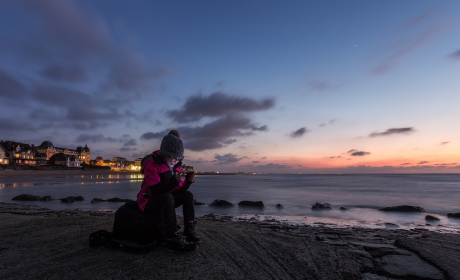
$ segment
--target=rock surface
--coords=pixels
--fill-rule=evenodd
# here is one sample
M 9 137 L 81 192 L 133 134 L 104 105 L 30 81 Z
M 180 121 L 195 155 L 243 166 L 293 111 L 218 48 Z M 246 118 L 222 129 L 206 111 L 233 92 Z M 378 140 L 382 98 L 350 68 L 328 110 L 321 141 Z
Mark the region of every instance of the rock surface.
M 405 212 L 425 212 L 425 211 L 422 207 L 416 206 L 404 205 L 400 205 L 402 206 L 398 206 L 386 207 L 378 210 L 386 211 L 390 211 Z
M 209 204 L 209 206 L 233 206 L 235 205 L 225 200 L 223 200 L 215 199 L 214 201 Z
M 112 198 L 105 200 L 108 202 L 130 202 L 134 200 L 130 199 L 121 199 L 117 197 L 113 198 Z
M 425 218 L 425 220 L 430 221 L 439 221 L 440 219 L 434 216 L 430 215 L 426 215 Z
M 332 209 L 332 206 L 328 203 L 322 203 L 316 202 L 313 206 L 312 204 L 312 209 L 316 210 L 331 209 Z
M 458 213 L 448 213 L 447 216 L 450 217 L 455 217 L 460 218 L 460 212 Z
M 264 205 L 262 201 L 242 201 L 238 203 L 238 206 L 243 207 L 249 207 L 264 208 Z
M 44 196 L 39 200 L 42 201 L 53 201 L 54 199 L 54 197 L 50 196 Z
M 36 206 L 10 203 L 0 203 L 0 219 L 2 223 L 0 230 L 0 279 L 145 279 L 147 275 L 160 279 L 344 279 L 380 279 L 384 280 L 403 279 L 443 279 L 460 280 L 460 234 L 441 234 L 420 229 L 404 230 L 395 230 L 345 227 L 333 228 L 323 225 L 313 226 L 288 224 L 272 219 L 258 221 L 257 217 L 245 218 L 236 218 L 230 215 L 209 214 L 198 218 L 196 229 L 203 241 L 195 253 L 180 255 L 166 252 L 161 246 L 147 255 L 129 254 L 123 251 L 103 247 L 89 248 L 88 235 L 99 229 L 111 230 L 114 216 L 113 212 L 70 210 L 56 211 Z M 68 269 L 75 266 L 81 269 Z M 183 224 L 180 217 L 178 223 Z
M 196 199 L 194 199 L 194 205 L 205 205 L 205 203 L 196 201 Z
M 38 201 L 42 198 L 40 196 L 36 196 L 31 194 L 22 194 L 13 198 L 12 199 L 12 200 L 19 201 Z

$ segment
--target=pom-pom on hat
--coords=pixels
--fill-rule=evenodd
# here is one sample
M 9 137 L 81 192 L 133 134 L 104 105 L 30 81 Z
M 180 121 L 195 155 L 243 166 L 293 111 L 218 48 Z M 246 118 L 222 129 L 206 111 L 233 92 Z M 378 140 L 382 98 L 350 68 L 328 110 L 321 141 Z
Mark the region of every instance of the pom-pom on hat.
M 161 144 L 159 153 L 158 154 L 162 156 L 168 156 L 174 158 L 183 159 L 184 157 L 184 148 L 179 132 L 175 130 L 171 130 L 163 139 Z

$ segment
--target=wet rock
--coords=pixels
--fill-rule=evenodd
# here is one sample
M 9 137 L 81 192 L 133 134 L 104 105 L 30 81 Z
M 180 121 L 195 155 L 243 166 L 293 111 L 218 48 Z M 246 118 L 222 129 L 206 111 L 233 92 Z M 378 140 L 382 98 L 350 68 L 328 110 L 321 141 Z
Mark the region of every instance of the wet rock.
M 106 200 L 104 200 L 100 198 L 92 198 L 94 199 L 90 202 L 93 203 L 97 203 L 105 201 Z
M 194 205 L 205 205 L 205 203 L 196 201 L 196 199 L 194 199 Z
M 393 245 L 389 244 L 370 243 L 364 242 L 349 242 L 349 244 L 356 246 L 360 246 L 364 248 L 366 251 L 379 249 L 380 248 L 384 248 L 397 249 L 397 247 Z
M 264 205 L 262 201 L 242 201 L 238 203 L 238 206 L 243 207 L 249 207 L 264 208 Z
M 448 213 L 447 216 L 449 217 L 453 217 L 460 218 L 460 212 L 458 213 Z
M 31 194 L 22 194 L 20 195 L 15 197 L 11 200 L 24 201 L 38 201 L 42 198 L 39 196 L 35 196 Z
M 60 202 L 67 203 L 72 203 L 76 200 L 75 199 L 73 196 L 69 196 L 69 197 L 59 199 L 62 201 Z
M 283 205 L 279 204 L 278 203 L 275 207 L 279 209 L 282 209 L 283 207 Z
M 316 202 L 312 207 L 313 210 L 317 210 L 332 209 L 332 206 L 328 203 L 322 203 Z
M 390 211 L 407 212 L 425 212 L 425 211 L 422 207 L 416 206 L 404 205 L 400 205 L 402 206 L 398 206 L 386 207 L 378 210 L 386 211 Z
M 134 200 L 130 199 L 121 199 L 117 197 L 113 198 L 107 199 L 108 202 L 130 202 Z
M 359 255 L 361 257 L 368 258 L 366 259 L 372 260 L 373 258 L 370 254 L 361 247 L 357 247 L 353 248 L 349 248 L 348 251 L 355 254 Z
M 50 196 L 44 196 L 39 200 L 42 201 L 50 201 L 54 200 L 54 197 Z
M 74 200 L 77 201 L 83 201 L 84 199 L 85 198 L 81 196 L 78 196 L 74 197 Z
M 340 210 L 350 210 L 348 208 L 344 207 L 340 207 Z
M 435 221 L 439 221 L 440 219 L 434 216 L 430 215 L 426 215 L 425 218 L 425 220 Z
M 381 260 L 382 265 L 378 268 L 386 274 L 395 277 L 405 279 L 429 279 L 440 280 L 444 279 L 443 275 L 441 271 L 435 267 L 423 261 L 415 255 L 408 256 L 396 255 L 386 255 Z
M 387 255 L 411 255 L 411 253 L 409 251 L 401 249 L 385 248 L 378 248 L 374 249 L 368 249 L 367 253 L 368 252 L 373 258 L 380 258 Z
M 372 270 L 374 269 L 374 265 L 372 260 L 362 257 L 358 258 L 360 259 L 363 265 L 366 270 Z M 376 275 L 378 278 L 364 278 L 364 274 L 363 276 L 363 279 L 375 280 L 382 279 Z
M 393 223 L 389 223 L 388 222 L 384 223 L 384 226 L 387 228 L 393 229 L 395 228 L 399 228 L 399 225 Z
M 209 204 L 209 206 L 233 206 L 235 205 L 225 200 L 223 200 L 215 199 L 214 201 Z

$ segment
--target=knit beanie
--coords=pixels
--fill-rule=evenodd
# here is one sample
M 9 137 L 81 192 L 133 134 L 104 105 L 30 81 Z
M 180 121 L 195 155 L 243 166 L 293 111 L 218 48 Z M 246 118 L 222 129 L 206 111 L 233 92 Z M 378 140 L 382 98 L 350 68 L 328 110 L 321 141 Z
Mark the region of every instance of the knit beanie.
M 163 139 L 161 144 L 159 153 L 158 154 L 162 156 L 168 156 L 174 158 L 183 159 L 184 157 L 184 147 L 178 131 L 174 130 L 171 130 L 168 135 L 166 135 Z

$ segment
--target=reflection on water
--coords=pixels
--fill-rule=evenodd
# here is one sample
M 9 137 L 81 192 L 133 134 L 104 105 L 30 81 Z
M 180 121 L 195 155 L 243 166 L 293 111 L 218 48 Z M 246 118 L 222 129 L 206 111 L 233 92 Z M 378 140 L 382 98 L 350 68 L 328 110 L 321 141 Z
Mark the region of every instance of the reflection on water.
M 0 189 L 2 189 L 6 187 L 14 187 L 12 188 L 20 187 L 24 187 L 39 186 L 52 185 L 57 183 L 0 183 Z

